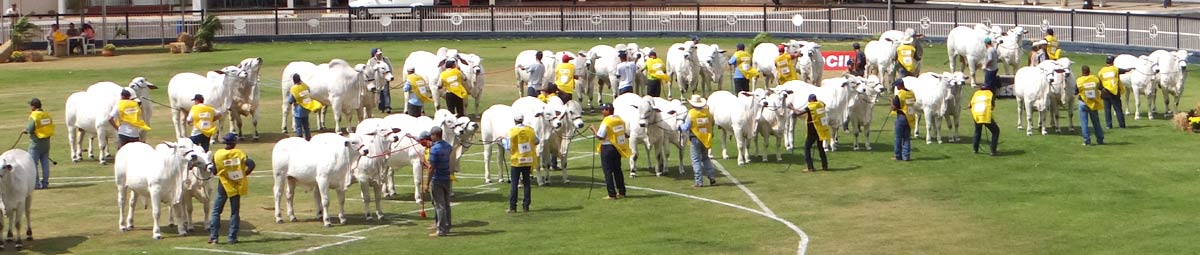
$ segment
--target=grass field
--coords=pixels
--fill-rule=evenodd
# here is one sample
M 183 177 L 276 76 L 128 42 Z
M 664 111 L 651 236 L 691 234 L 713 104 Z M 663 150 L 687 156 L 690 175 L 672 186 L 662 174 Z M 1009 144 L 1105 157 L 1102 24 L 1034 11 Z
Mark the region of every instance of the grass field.
M 346 203 L 349 223 L 324 229 L 316 220 L 309 193 L 298 192 L 296 210 L 303 222 L 273 224 L 270 178 L 252 178 L 251 194 L 243 199 L 241 244 L 207 246 L 205 233 L 177 237 L 173 228 L 164 228 L 165 240 L 151 240 L 149 210 L 137 210 L 135 231 L 119 233 L 111 168 L 93 160 L 71 164 L 61 119 L 66 96 L 100 80 L 126 84 L 132 77 L 143 76 L 162 88 L 153 93 L 154 100 L 164 101 L 167 82 L 175 72 L 203 72 L 236 63 L 246 57 L 263 57 L 262 141 L 240 145 L 254 158 L 264 163 L 280 134 L 279 95 L 274 88 L 282 68 L 290 61 L 324 62 L 333 57 L 363 62 L 372 47 L 381 47 L 399 64 L 409 52 L 447 46 L 482 55 L 489 76 L 487 93 L 477 113 L 492 104 L 508 104 L 516 95 L 511 67 L 516 53 L 524 49 L 581 50 L 597 44 L 635 43 L 660 49 L 684 38 L 549 38 L 501 40 L 275 43 L 218 45 L 218 52 L 169 56 L 157 48 L 123 49 L 127 55 L 109 58 L 92 57 L 0 66 L 0 114 L 11 120 L 0 124 L 0 141 L 11 142 L 26 125 L 28 98 L 39 97 L 60 124 L 50 156 L 62 164 L 53 167 L 52 189 L 34 192 L 33 222 L 35 241 L 27 243 L 28 253 L 128 254 L 133 253 L 211 253 L 210 249 L 252 253 L 389 254 L 484 254 L 507 253 L 562 254 L 794 254 L 802 237 L 782 223 L 791 222 L 809 235 L 808 251 L 817 254 L 1174 254 L 1200 251 L 1196 233 L 1200 166 L 1193 161 L 1199 136 L 1174 130 L 1166 120 L 1128 120 L 1129 129 L 1105 130 L 1107 146 L 1082 147 L 1077 131 L 1028 137 L 1015 128 L 1015 106 L 1013 100 L 998 100 L 996 117 L 1001 125 L 1000 157 L 971 154 L 969 114 L 962 118 L 964 142 L 928 145 L 914 140 L 914 161 L 894 163 L 891 159 L 891 122 L 884 123 L 886 105 L 876 106 L 873 151 L 849 151 L 850 134 L 842 137 L 843 149 L 829 154 L 832 171 L 804 174 L 802 151 L 788 152 L 783 162 L 756 162 L 738 167 L 734 160 L 719 160 L 720 166 L 745 186 L 745 191 L 723 177 L 720 186 L 693 190 L 689 176 L 627 178 L 628 185 L 645 188 L 630 190 L 630 199 L 602 201 L 603 186 L 589 194 L 591 140 L 575 142 L 569 169 L 573 184 L 535 187 L 531 213 L 505 214 L 508 185 L 484 185 L 478 145 L 465 153 L 462 174 L 456 184 L 455 237 L 430 239 L 425 228 L 433 219 L 419 219 L 409 186 L 398 187 L 402 200 L 386 201 L 387 223 L 365 221 L 357 187 L 351 187 Z M 168 109 L 156 108 L 150 141 L 168 140 L 172 132 Z M 926 50 L 925 70 L 945 70 L 943 44 Z M 1070 54 L 1076 63 L 1095 67 L 1103 61 L 1102 55 Z M 742 39 L 710 38 L 705 41 L 729 48 Z M 849 50 L 848 42 L 824 42 L 823 50 Z M 1194 106 L 1199 99 L 1192 93 L 1185 95 L 1182 109 Z M 409 177 L 397 175 L 397 184 L 410 185 Z M 400 91 L 392 95 L 398 109 L 402 102 Z M 762 207 L 747 194 L 754 194 L 772 213 Z M 253 177 L 269 176 L 269 171 L 257 171 Z M 586 120 L 593 124 L 599 118 L 591 113 Z M 17 148 L 25 148 L 28 140 L 23 138 Z M 778 222 L 757 212 L 778 216 Z M 196 221 L 208 212 L 196 212 Z

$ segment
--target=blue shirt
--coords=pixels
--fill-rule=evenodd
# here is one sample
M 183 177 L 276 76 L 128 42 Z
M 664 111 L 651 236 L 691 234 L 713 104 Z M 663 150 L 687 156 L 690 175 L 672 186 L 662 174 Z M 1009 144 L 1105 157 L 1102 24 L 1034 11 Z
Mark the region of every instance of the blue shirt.
M 412 87 L 411 83 L 406 80 L 403 86 L 403 91 L 407 92 L 409 93 L 407 101 L 408 104 L 416 106 L 423 106 L 423 103 L 412 90 Z
M 431 148 L 429 161 L 433 168 L 432 180 L 437 181 L 449 181 L 451 173 L 450 162 L 452 146 L 443 140 L 434 143 Z
M 728 64 L 735 67 L 733 69 L 734 77 L 732 78 L 739 79 L 745 79 L 745 77 L 740 70 L 734 65 L 736 65 L 737 60 L 736 55 L 735 57 L 731 57 Z
M 307 118 L 309 113 L 307 109 L 303 108 L 300 104 L 297 104 L 294 96 L 289 95 L 287 101 L 287 103 L 292 105 L 293 107 L 293 116 L 296 118 Z

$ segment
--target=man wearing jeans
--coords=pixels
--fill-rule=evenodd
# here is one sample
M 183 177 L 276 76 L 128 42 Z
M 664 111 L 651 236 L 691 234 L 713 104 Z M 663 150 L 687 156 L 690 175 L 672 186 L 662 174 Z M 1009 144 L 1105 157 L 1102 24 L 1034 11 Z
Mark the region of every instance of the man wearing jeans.
M 509 150 L 510 156 L 510 178 L 512 178 L 509 199 L 509 207 L 506 213 L 512 213 L 516 211 L 517 198 L 519 185 L 523 185 L 525 194 L 521 210 L 528 213 L 531 200 L 530 172 L 532 167 L 536 165 L 534 160 L 538 158 L 536 150 L 538 144 L 538 140 L 532 128 L 524 125 L 524 114 L 517 112 L 514 116 L 515 127 L 510 129 L 508 135 L 508 139 L 502 140 L 503 147 Z
M 987 128 L 991 134 L 990 145 L 990 156 L 996 156 L 1000 130 L 993 117 L 994 105 L 994 97 L 990 87 L 985 81 L 985 85 L 973 94 L 970 108 L 975 125 L 973 143 L 973 149 L 974 153 L 979 153 L 979 147 L 983 128 Z
M 309 127 L 309 121 L 308 116 L 310 111 L 317 111 L 324 107 L 319 101 L 312 99 L 308 87 L 302 81 L 299 74 L 293 74 L 293 81 L 294 85 L 290 88 L 290 92 L 287 103 L 293 105 L 293 113 L 296 137 L 302 137 L 306 140 L 311 139 L 311 131 Z
M 543 78 L 545 74 L 545 66 L 542 64 L 543 52 L 538 50 L 535 54 L 535 61 L 527 65 L 521 65 L 517 67 L 528 74 L 529 81 L 525 90 L 525 97 L 536 97 L 540 94 L 537 92 L 542 90 L 543 82 Z
M 51 116 L 44 111 L 40 99 L 34 98 L 29 102 L 31 108 L 30 121 L 26 129 L 23 133 L 30 135 L 31 142 L 29 146 L 29 152 L 32 156 L 35 164 L 35 170 L 40 169 L 40 178 L 35 181 L 35 189 L 43 189 L 48 188 L 49 168 L 50 162 L 48 154 L 50 147 L 50 137 L 53 137 L 55 127 Z
M 423 108 L 424 104 L 433 102 L 433 96 L 425 80 L 422 76 L 415 74 L 415 67 L 408 67 L 406 70 L 405 82 L 402 89 L 407 93 L 407 97 L 405 113 L 414 117 L 419 117 L 423 115 Z
M 424 193 L 431 193 L 435 209 L 436 231 L 428 235 L 432 237 L 448 236 L 451 226 L 451 216 L 450 195 L 451 175 L 450 162 L 452 149 L 450 144 L 443 140 L 443 130 L 439 127 L 433 127 L 430 131 L 430 137 L 433 141 L 433 145 L 430 149 L 429 162 L 431 166 L 430 172 L 427 175 L 429 185 L 423 188 Z
M 753 67 L 752 55 L 745 51 L 745 44 L 741 43 L 737 43 L 737 50 L 729 60 L 728 64 L 733 67 L 734 76 L 733 77 L 733 83 L 734 93 L 750 91 L 750 79 L 757 76 L 757 69 Z
M 1113 129 L 1112 121 L 1112 117 L 1114 110 L 1116 113 L 1116 117 L 1120 128 L 1126 128 L 1122 104 L 1120 96 L 1124 93 L 1123 88 L 1120 82 L 1119 74 L 1123 74 L 1126 70 L 1119 69 L 1113 65 L 1115 58 L 1113 55 L 1109 55 L 1106 60 L 1106 66 L 1102 68 L 1098 71 L 1100 81 L 1104 89 L 1100 91 L 1104 103 L 1105 121 L 1109 129 Z
M 986 37 L 984 40 L 986 48 L 986 55 L 984 65 L 984 71 L 985 71 L 983 87 L 995 88 L 999 86 L 998 82 L 999 82 L 997 63 L 999 60 L 997 49 L 994 45 L 990 37 Z
M 1103 100 L 1099 98 L 1101 93 L 1100 79 L 1090 73 L 1090 68 L 1086 65 L 1081 68 L 1082 77 L 1077 78 L 1076 93 L 1080 98 L 1079 107 L 1083 145 L 1087 146 L 1091 144 L 1090 135 L 1094 134 L 1097 139 L 1097 144 L 1104 144 L 1104 138 L 1097 111 L 1104 107 Z M 1089 120 L 1091 125 L 1089 128 Z
M 240 198 L 248 192 L 248 176 L 255 170 L 255 163 L 242 150 L 234 148 L 239 138 L 236 134 L 230 133 L 222 137 L 226 147 L 214 152 L 212 162 L 209 166 L 209 171 L 219 178 L 216 188 L 217 192 L 215 197 L 209 223 L 209 244 L 218 244 L 218 234 L 220 226 L 220 216 L 223 211 L 225 203 L 229 201 L 230 211 L 230 226 L 228 236 L 228 244 L 237 244 L 237 235 L 240 225 Z
M 711 143 L 713 123 L 713 118 L 709 110 L 706 106 L 706 99 L 699 95 L 692 95 L 688 103 L 693 107 L 688 112 L 685 120 L 679 130 L 688 134 L 691 146 L 691 156 L 695 182 L 693 187 L 703 187 L 703 176 L 709 177 L 709 185 L 711 186 L 716 184 L 712 163 L 708 157 L 708 151 L 711 147 Z
M 635 75 L 637 75 L 635 63 L 628 60 L 627 54 L 623 51 L 618 53 L 618 57 L 620 61 L 616 69 L 618 81 L 617 91 L 614 98 L 626 93 L 632 93 L 634 83 Z
M 892 84 L 896 90 L 896 94 L 892 99 L 892 114 L 896 116 L 894 129 L 895 133 L 894 154 L 893 160 L 898 160 L 907 161 L 911 160 L 911 136 L 914 123 L 916 119 L 910 115 L 910 106 L 915 102 L 915 98 L 912 92 L 906 89 L 903 80 L 897 80 Z
M 609 200 L 622 198 L 626 195 L 626 190 L 623 177 L 621 171 L 621 158 L 630 156 L 630 149 L 625 128 L 625 123 L 620 117 L 613 115 L 613 106 L 610 104 L 603 104 L 600 106 L 603 119 L 599 128 L 592 126 L 591 127 L 596 139 L 602 141 L 595 150 L 601 155 L 601 162 L 608 194 L 604 199 Z

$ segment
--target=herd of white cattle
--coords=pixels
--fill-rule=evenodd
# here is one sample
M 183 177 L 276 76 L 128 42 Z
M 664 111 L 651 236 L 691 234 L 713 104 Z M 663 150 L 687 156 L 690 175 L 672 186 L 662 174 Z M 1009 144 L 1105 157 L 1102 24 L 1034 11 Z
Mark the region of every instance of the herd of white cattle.
M 524 123 L 537 133 L 540 162 L 537 177 L 539 186 L 551 182 L 550 171 L 566 169 L 570 142 L 585 139 L 582 105 L 612 99 L 615 115 L 625 119 L 632 147 L 644 146 L 649 154 L 650 169 L 657 175 L 667 174 L 666 163 L 674 146 L 680 173 L 685 172 L 686 139 L 679 130 L 689 109 L 678 97 L 712 91 L 707 98 L 720 134 L 722 158 L 729 158 L 726 143 L 733 136 L 739 166 L 751 163 L 751 155 L 758 154 L 764 162 L 769 160 L 770 140 L 774 138 L 776 160 L 782 160 L 782 151 L 794 149 L 797 110 L 805 106 L 808 95 L 816 95 L 828 108 L 824 122 L 835 130 L 832 140 L 825 143 L 827 152 L 836 150 L 842 125 L 854 130 L 853 150 L 859 150 L 860 134 L 866 149 L 871 150 L 870 129 L 875 105 L 895 75 L 895 50 L 901 42 L 921 37 L 910 31 L 888 31 L 865 46 L 869 69 L 866 78 L 847 74 L 823 80 L 820 44 L 795 40 L 782 42 L 787 52 L 799 56 L 795 67 L 802 79 L 775 85 L 774 60 L 779 54 L 775 43 L 756 44 L 752 60 L 763 76 L 752 79 L 752 91 L 733 93 L 721 90 L 728 59 L 720 45 L 688 41 L 672 45 L 665 56 L 672 84 L 679 89 L 677 96 L 667 87 L 667 98 L 629 94 L 615 95 L 617 51 L 625 51 L 641 72 L 650 49 L 635 44 L 599 45 L 585 51 L 543 51 L 545 68 L 552 71 L 565 55 L 575 59 L 577 78 L 576 100 L 565 102 L 554 96 L 546 102 L 524 96 L 507 105 L 497 104 L 485 109 L 477 122 L 440 109 L 431 117 L 394 114 L 378 118 L 371 115 L 377 93 L 396 79 L 389 60 L 354 65 L 336 58 L 327 63 L 291 62 L 281 74 L 281 96 L 287 98 L 293 74 L 299 74 L 314 97 L 334 113 L 334 130 L 348 135 L 330 133 L 314 135 L 311 140 L 288 138 L 276 142 L 271 158 L 276 222 L 284 222 L 282 211 L 286 205 L 288 220 L 295 221 L 292 202 L 297 185 L 313 190 L 314 202 L 325 226 L 331 226 L 329 189 L 338 192 L 339 220 L 345 223 L 344 194 L 351 184 L 360 183 L 366 219 L 382 219 L 381 199 L 396 195 L 393 178 L 396 169 L 411 167 L 415 201 L 420 202 L 421 160 L 426 151 L 414 137 L 437 126 L 446 131 L 443 138 L 453 145 L 452 169 L 459 170 L 459 157 L 474 144 L 483 145 L 485 182 L 504 180 L 504 170 L 493 180 L 491 165 L 506 167 L 500 141 L 507 138 L 514 112 L 524 115 Z M 169 204 L 169 223 L 178 222 L 180 235 L 193 231 L 192 200 L 197 200 L 208 210 L 213 176 L 202 168 L 209 163 L 209 153 L 186 138 L 190 132 L 185 120 L 195 94 L 203 95 L 209 105 L 223 112 L 230 132 L 242 133 L 242 117 L 250 117 L 254 127 L 254 139 L 258 139 L 259 80 L 260 58 L 251 58 L 206 74 L 182 73 L 175 75 L 168 84 L 168 101 L 177 140 L 154 145 L 133 142 L 119 149 L 114 156 L 120 231 L 132 230 L 135 203 L 148 203 L 152 208 L 154 238 L 160 238 L 159 204 Z M 917 98 L 913 110 L 925 123 L 926 143 L 942 142 L 941 121 L 954 131 L 950 141 L 957 141 L 961 92 L 964 84 L 973 84 L 975 70 L 982 67 L 983 37 L 996 39 L 1006 63 L 1019 63 L 1022 27 L 1003 31 L 996 27 L 956 27 L 947 42 L 950 59 L 965 61 L 969 75 L 954 71 L 937 73 L 928 72 L 901 79 Z M 82 161 L 86 137 L 88 156 L 107 165 L 109 143 L 117 132 L 107 121 L 123 90 L 130 91 L 136 101 L 155 103 L 148 92 L 158 87 L 140 76 L 124 87 L 111 82 L 100 82 L 67 98 L 65 115 L 73 162 Z M 1057 129 L 1058 109 L 1070 107 L 1077 100 L 1070 92 L 1074 85 L 1069 58 L 1016 69 L 1014 89 L 1018 104 L 1018 128 L 1025 122 L 1027 134 L 1032 134 L 1031 112 L 1049 116 Z M 1115 65 L 1133 70 L 1121 76 L 1122 82 L 1134 92 L 1134 113 L 1140 116 L 1140 95 L 1153 100 L 1157 89 L 1176 98 L 1175 112 L 1183 89 L 1187 52 L 1157 51 L 1147 56 L 1120 55 Z M 34 169 L 28 153 L 12 149 L 0 156 L 0 166 L 14 171 L 0 171 L 1 201 L 11 231 L 20 229 L 19 216 L 26 216 L 26 235 L 31 235 L 28 223 Z M 459 61 L 476 108 L 484 92 L 483 58 L 443 47 L 436 52 L 413 51 L 405 61 L 439 96 L 446 91 L 437 83 L 443 61 Z M 535 50 L 519 53 L 514 66 L 531 64 Z M 517 70 L 518 92 L 530 81 L 527 73 Z M 281 106 L 284 134 L 287 130 L 291 106 Z M 633 150 L 630 176 L 637 176 L 638 150 Z M 142 103 L 143 118 L 149 123 L 153 104 Z M 316 115 L 319 129 L 326 128 L 324 110 Z M 645 77 L 638 77 L 636 87 L 645 86 Z M 359 121 L 351 133 L 350 129 L 351 117 Z M 99 158 L 91 147 L 99 144 Z M 549 70 L 542 81 L 552 81 Z M 563 170 L 562 183 L 570 181 Z M 369 206 L 376 203 L 373 217 Z

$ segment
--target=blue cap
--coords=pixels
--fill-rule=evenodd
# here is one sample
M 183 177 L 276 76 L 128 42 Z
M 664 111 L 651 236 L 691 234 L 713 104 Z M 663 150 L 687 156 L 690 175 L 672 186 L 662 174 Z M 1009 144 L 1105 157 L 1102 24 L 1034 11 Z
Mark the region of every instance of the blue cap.
M 370 53 L 371 53 L 370 57 L 374 57 L 380 50 L 379 48 L 373 48 Z
M 904 83 L 902 79 L 898 79 L 894 81 L 892 85 L 894 87 L 904 87 Z
M 818 97 L 814 94 L 810 94 L 808 97 L 808 100 L 813 101 L 811 100 L 816 100 L 817 98 Z
M 738 43 L 736 46 L 737 49 L 740 50 L 744 50 L 745 48 L 745 44 L 743 43 Z
M 238 135 L 234 133 L 228 133 L 224 135 L 222 139 L 225 144 L 236 144 L 239 139 Z

